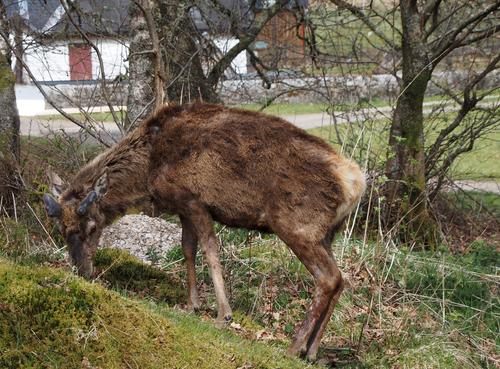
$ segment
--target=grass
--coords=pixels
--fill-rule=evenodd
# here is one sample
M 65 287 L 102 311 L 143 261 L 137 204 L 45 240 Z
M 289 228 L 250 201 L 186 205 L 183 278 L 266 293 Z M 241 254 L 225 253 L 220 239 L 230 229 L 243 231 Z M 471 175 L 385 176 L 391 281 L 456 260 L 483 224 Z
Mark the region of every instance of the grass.
M 305 103 L 297 104 L 279 103 L 275 103 L 264 109 L 263 112 L 268 114 L 275 115 L 292 115 L 309 114 L 320 113 L 327 110 L 328 104 L 318 103 Z M 255 111 L 259 111 L 263 105 L 260 104 L 253 103 L 249 104 L 231 105 L 231 107 L 246 109 Z
M 41 259 L 0 257 L 0 367 L 119 368 L 123 367 L 158 368 L 303 368 L 316 367 L 301 360 L 285 358 L 284 353 L 297 323 L 302 320 L 313 290 L 311 277 L 287 247 L 273 236 L 218 226 L 226 282 L 236 324 L 231 329 L 219 330 L 213 326 L 214 300 L 209 274 L 201 257 L 196 261 L 204 309 L 195 316 L 171 307 L 186 302 L 183 292 L 184 266 L 180 263 L 166 263 L 167 269 L 159 270 L 143 264 L 123 251 L 100 250 L 95 263 L 102 272 L 98 280 L 90 283 L 60 268 L 39 265 L 43 260 L 46 265 L 61 264 L 49 256 Z M 498 250 L 486 241 L 473 241 L 465 255 L 454 255 L 444 248 L 434 253 L 426 252 L 415 253 L 383 242 L 362 242 L 356 239 L 346 240 L 341 236 L 334 242 L 334 252 L 343 271 L 347 285 L 324 336 L 319 356 L 344 368 L 489 368 L 498 354 L 498 335 L 500 315 L 498 264 L 500 257 Z M 175 247 L 167 257 L 177 260 L 181 251 Z
M 181 261 L 182 252 L 178 246 L 168 253 L 158 269 L 144 264 L 123 251 L 107 249 L 98 251 L 95 261 L 100 277 L 91 284 L 69 273 L 57 233 L 52 234 L 56 245 L 44 244 L 47 238 L 40 226 L 23 216 L 17 220 L 3 217 L 0 223 L 0 367 L 120 368 L 124 367 L 157 368 L 296 368 L 315 367 L 303 361 L 284 357 L 284 349 L 289 343 L 296 326 L 303 318 L 313 292 L 313 281 L 303 266 L 284 244 L 274 236 L 216 225 L 216 229 L 221 245 L 221 256 L 230 302 L 234 310 L 234 326 L 226 330 L 214 329 L 215 299 L 208 270 L 200 253 L 196 262 L 203 309 L 194 316 L 172 307 L 185 304 L 185 267 Z M 344 368 L 492 368 L 498 355 L 500 310 L 498 268 L 500 257 L 497 247 L 488 240 L 479 239 L 469 244 L 463 255 L 453 255 L 446 247 L 433 252 L 415 252 L 397 247 L 390 238 L 370 241 L 344 238 L 345 232 L 334 241 L 333 249 L 346 281 L 346 287 L 324 336 L 320 350 L 320 358 Z M 479 202 L 493 206 L 491 211 L 498 212 L 500 208 L 494 197 L 473 193 L 474 201 L 463 205 L 466 212 L 477 211 L 472 207 Z M 43 212 L 33 200 L 32 205 L 42 222 L 50 229 Z
M 340 136 L 349 146 L 342 148 L 336 133 L 335 127 L 331 126 L 310 129 L 309 132 L 322 138 L 329 142 L 338 149 L 346 151 L 361 163 L 368 157 L 373 165 L 383 165 L 387 154 L 387 148 L 389 128 L 390 123 L 389 119 L 380 119 L 373 121 L 369 120 L 350 124 L 342 124 L 337 127 Z M 500 179 L 500 166 L 496 164 L 500 161 L 500 130 L 496 129 L 486 133 L 475 142 L 473 150 L 460 155 L 451 167 L 451 176 L 456 179 L 495 180 Z M 426 117 L 424 123 L 427 145 L 432 144 L 439 131 L 447 125 L 454 113 L 448 113 L 432 118 Z
M 244 339 L 231 332 L 215 329 L 211 323 L 203 322 L 197 317 L 175 311 L 163 304 L 159 305 L 149 302 L 142 302 L 124 297 L 97 284 L 87 282 L 67 272 L 47 267 L 32 266 L 21 266 L 0 258 L 0 330 L 0 367 L 5 368 L 122 368 L 126 367 L 141 368 L 302 368 L 314 366 L 297 359 L 286 358 L 282 345 L 266 344 Z
M 273 103 L 262 111 L 268 114 L 284 116 L 289 115 L 313 114 L 325 112 L 332 107 L 326 103 Z M 364 108 L 377 107 L 375 108 L 389 107 L 394 105 L 394 101 L 381 100 L 383 99 L 375 98 L 369 101 L 361 101 L 356 104 L 335 104 L 332 108 L 336 111 L 350 111 Z M 113 122 L 113 118 L 110 112 L 88 113 L 96 122 Z M 454 103 L 446 95 L 433 95 L 425 98 L 425 103 L 440 103 L 438 102 Z M 256 111 L 260 111 L 262 104 L 252 103 L 246 104 L 230 105 L 230 107 L 241 108 Z M 48 120 L 55 120 L 66 119 L 59 114 L 53 114 L 51 115 L 40 115 L 33 117 L 33 119 Z M 79 113 L 69 114 L 78 120 L 85 121 L 85 117 Z M 497 100 L 500 95 L 496 94 L 491 94 L 484 101 Z M 124 111 L 118 113 L 119 119 L 124 119 Z

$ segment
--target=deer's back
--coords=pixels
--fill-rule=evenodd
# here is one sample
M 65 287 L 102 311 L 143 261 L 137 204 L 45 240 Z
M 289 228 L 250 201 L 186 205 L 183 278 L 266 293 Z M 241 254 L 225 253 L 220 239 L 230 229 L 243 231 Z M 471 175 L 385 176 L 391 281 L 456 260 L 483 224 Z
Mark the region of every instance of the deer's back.
M 321 139 L 312 136 L 279 118 L 257 113 L 202 104 L 178 110 L 148 124 L 159 128 L 153 138 L 151 161 L 151 177 L 156 179 L 156 187 L 166 183 L 172 183 L 201 200 L 210 211 L 215 219 L 229 225 L 250 228 L 269 228 L 269 217 L 278 214 L 288 213 L 305 218 L 317 218 L 319 213 L 327 213 L 334 217 L 336 210 L 346 197 L 335 168 L 344 165 L 346 161 Z

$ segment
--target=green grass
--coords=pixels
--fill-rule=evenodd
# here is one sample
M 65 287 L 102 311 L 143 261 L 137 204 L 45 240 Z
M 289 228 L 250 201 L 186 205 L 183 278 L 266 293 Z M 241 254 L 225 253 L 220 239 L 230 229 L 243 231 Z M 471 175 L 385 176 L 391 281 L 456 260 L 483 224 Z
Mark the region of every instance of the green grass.
M 4 259 L 0 260 L 0 367 L 5 368 L 129 368 L 240 368 L 244 366 L 255 368 L 304 368 L 313 366 L 303 361 L 285 357 L 282 345 L 266 344 L 245 339 L 227 331 L 215 329 L 211 323 L 201 321 L 198 317 L 178 312 L 166 306 L 125 298 L 94 283 L 90 283 L 61 270 L 45 267 L 17 265 Z
M 500 219 L 500 197 L 498 194 L 485 192 L 473 191 L 465 191 L 467 192 L 448 193 L 445 195 L 449 198 L 457 204 L 458 204 L 460 210 L 469 214 L 477 214 L 486 208 L 496 219 Z
M 286 115 L 307 114 L 311 114 L 323 112 L 327 109 L 328 105 L 321 103 L 307 103 L 297 104 L 279 103 L 275 103 L 264 109 L 263 112 L 273 115 Z M 263 105 L 254 103 L 252 104 L 247 104 L 231 105 L 231 107 L 246 109 L 255 111 L 259 111 Z
M 328 104 L 324 103 L 274 103 L 264 109 L 263 112 L 273 115 L 291 115 L 312 114 L 325 112 L 332 107 Z M 376 98 L 369 101 L 361 101 L 355 104 L 336 104 L 332 108 L 336 111 L 348 111 L 365 108 L 375 107 L 379 108 L 384 107 L 389 107 L 393 105 L 395 101 L 389 101 Z M 101 113 L 90 113 L 90 115 L 96 122 L 113 122 L 113 118 L 110 112 L 103 112 Z M 425 102 L 440 102 L 455 103 L 443 94 L 425 97 Z M 229 105 L 230 107 L 241 108 L 256 111 L 260 111 L 263 104 L 250 103 L 246 104 Z M 34 119 L 47 120 L 52 120 L 65 119 L 61 114 L 54 114 L 52 115 L 43 115 L 35 116 Z M 85 117 L 79 113 L 69 114 L 79 120 L 85 121 Z M 492 94 L 484 100 L 487 101 L 498 99 L 500 95 L 496 94 Z M 125 112 L 117 112 L 119 119 L 123 120 Z
M 316 367 L 303 361 L 284 357 L 284 350 L 310 299 L 312 284 L 309 274 L 284 245 L 273 237 L 263 238 L 254 233 L 247 244 L 236 247 L 234 242 L 242 241 L 240 232 L 221 229 L 219 235 L 230 253 L 222 255 L 236 323 L 242 327 L 237 332 L 216 329 L 211 320 L 171 308 L 153 293 L 137 294 L 137 286 L 142 285 L 148 292 L 155 283 L 166 283 L 182 266 L 163 272 L 144 265 L 126 254 L 113 250 L 101 251 L 99 266 L 109 273 L 100 279 L 119 292 L 107 290 L 98 283 L 90 283 L 63 270 L 37 266 L 30 260 L 21 265 L 0 257 L 0 367 L 5 368 L 42 368 L 47 367 L 80 368 L 89 363 L 92 367 L 185 368 L 297 368 Z M 500 306 L 497 292 L 499 252 L 486 242 L 474 242 L 465 256 L 451 254 L 444 249 L 436 253 L 414 253 L 377 244 L 352 241 L 346 243 L 339 237 L 333 247 L 344 274 L 347 285 L 325 333 L 320 353 L 344 368 L 471 368 L 488 367 L 488 358 L 497 352 Z M 197 265 L 203 291 L 210 282 L 204 265 Z M 258 332 L 265 332 L 272 340 L 259 343 L 255 338 Z M 183 304 L 185 296 L 179 296 L 169 304 Z M 111 283 L 117 278 L 121 281 L 130 280 L 130 285 Z M 210 298 L 204 304 L 213 305 Z
M 302 321 L 313 292 L 313 281 L 304 267 L 285 245 L 274 236 L 217 226 L 216 230 L 222 244 L 221 255 L 227 289 L 238 331 L 214 329 L 215 301 L 210 275 L 200 252 L 197 261 L 197 271 L 203 307 L 195 316 L 171 307 L 185 304 L 185 267 L 181 261 L 182 252 L 178 246 L 166 255 L 162 270 L 146 265 L 121 250 L 99 250 L 95 260 L 100 275 L 96 281 L 89 283 L 67 272 L 67 265 L 61 257 L 61 241 L 54 232 L 55 245 L 40 253 L 43 231 L 21 218 L 17 221 L 0 217 L 0 368 L 38 367 L 81 368 L 88 361 L 93 367 L 108 368 L 136 367 L 145 368 L 242 368 L 307 368 L 307 362 L 284 358 L 284 348 L 288 345 L 298 323 Z M 453 255 L 445 247 L 435 252 L 414 252 L 399 248 L 390 242 L 346 240 L 340 234 L 332 248 L 345 277 L 346 288 L 327 328 L 320 349 L 320 357 L 335 361 L 341 368 L 491 368 L 491 358 L 498 354 L 498 335 L 500 314 L 498 294 L 499 251 L 487 240 L 479 239 L 468 245 L 465 255 Z M 476 200 L 497 206 L 494 197 L 472 194 Z M 51 230 L 41 208 L 32 203 L 42 222 Z M 255 338 L 264 334 L 271 339 L 263 343 Z M 464 211 L 474 211 L 473 204 L 464 204 Z
M 338 125 L 338 131 L 342 140 L 350 145 L 343 148 L 344 152 L 352 156 L 362 164 L 368 156 L 374 165 L 383 165 L 386 157 L 390 122 L 387 118 L 378 120 Z M 451 168 L 451 176 L 456 179 L 495 180 L 500 179 L 500 134 L 500 130 L 497 129 L 486 133 L 475 142 L 473 150 L 460 155 Z M 425 118 L 424 124 L 426 132 L 426 144 L 430 145 L 437 136 L 438 132 L 445 127 L 454 113 L 449 113 L 437 119 Z M 318 128 L 310 129 L 309 132 L 324 139 L 340 150 L 342 149 L 333 126 L 325 126 Z
M 89 114 L 94 121 L 101 122 L 113 122 L 114 120 L 112 114 L 109 112 L 91 112 Z M 66 118 L 60 114 L 50 114 L 48 115 L 38 115 L 32 118 L 34 119 L 47 120 L 65 120 Z M 69 115 L 76 119 L 80 121 L 85 121 L 86 117 L 80 113 L 70 113 Z M 116 111 L 117 118 L 122 122 L 125 118 L 125 111 Z

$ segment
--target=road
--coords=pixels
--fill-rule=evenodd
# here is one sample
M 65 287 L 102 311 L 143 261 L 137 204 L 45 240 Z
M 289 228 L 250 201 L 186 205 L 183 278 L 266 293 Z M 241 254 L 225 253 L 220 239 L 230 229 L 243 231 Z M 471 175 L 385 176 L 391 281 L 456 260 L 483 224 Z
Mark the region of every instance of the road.
M 21 135 L 46 136 L 53 132 L 64 130 L 68 135 L 77 134 L 81 129 L 73 123 L 65 119 L 43 120 L 37 118 L 21 117 Z M 386 106 L 384 107 L 359 109 L 355 111 L 339 111 L 334 113 L 336 124 L 374 119 L 390 118 L 392 115 L 392 107 Z M 333 117 L 325 112 L 320 113 L 287 115 L 282 115 L 281 117 L 303 129 L 310 129 L 329 125 L 333 123 Z M 444 112 L 448 112 L 457 111 L 460 107 L 456 104 L 450 104 L 443 106 L 441 101 L 433 101 L 424 103 L 424 114 L 430 114 L 435 109 L 441 106 Z M 99 128 L 105 139 L 107 132 L 115 138 L 121 137 L 118 127 L 112 122 L 103 122 Z M 485 107 L 490 107 L 498 104 L 498 100 L 491 102 L 482 102 L 478 105 Z M 499 97 L 493 96 L 497 99 Z

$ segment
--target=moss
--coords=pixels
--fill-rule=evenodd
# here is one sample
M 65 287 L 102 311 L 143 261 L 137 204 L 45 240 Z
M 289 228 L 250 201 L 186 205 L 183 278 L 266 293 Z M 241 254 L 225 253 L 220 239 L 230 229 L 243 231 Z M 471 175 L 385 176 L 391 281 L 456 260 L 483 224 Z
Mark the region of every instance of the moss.
M 0 368 L 7 368 L 125 368 L 236 368 L 244 366 L 255 368 L 304 368 L 313 366 L 297 359 L 285 358 L 283 348 L 246 340 L 227 331 L 215 329 L 211 323 L 201 322 L 197 317 L 180 313 L 163 306 L 145 305 L 123 297 L 96 284 L 90 283 L 68 273 L 45 267 L 22 266 L 0 259 Z
M 144 263 L 124 250 L 106 248 L 98 250 L 94 259 L 94 263 L 97 268 L 101 270 L 100 274 L 100 278 L 106 281 L 114 288 L 131 292 L 140 297 L 149 297 L 172 304 L 186 301 L 186 288 L 180 280 L 165 272 Z
M 7 59 L 4 55 L 0 53 L 0 90 L 13 86 L 15 82 L 15 77 L 13 72 Z

